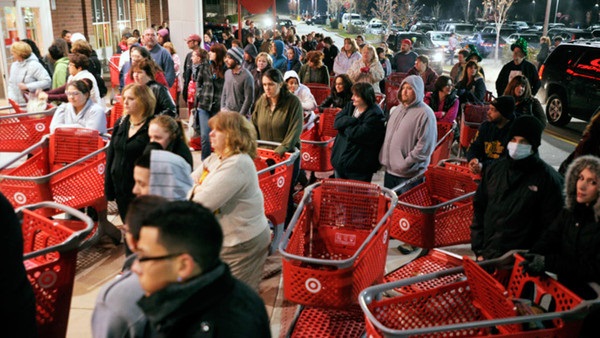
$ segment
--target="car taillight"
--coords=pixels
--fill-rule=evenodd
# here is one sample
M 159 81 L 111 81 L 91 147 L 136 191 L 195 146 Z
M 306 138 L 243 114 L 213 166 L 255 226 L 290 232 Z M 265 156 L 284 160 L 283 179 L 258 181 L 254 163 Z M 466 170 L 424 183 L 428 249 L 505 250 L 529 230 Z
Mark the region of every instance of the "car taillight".
M 492 47 L 492 44 L 490 43 L 482 43 L 482 46 L 485 47 Z
M 541 80 L 542 78 L 545 67 L 545 66 L 546 65 L 542 64 L 539 70 L 538 75 L 539 79 Z

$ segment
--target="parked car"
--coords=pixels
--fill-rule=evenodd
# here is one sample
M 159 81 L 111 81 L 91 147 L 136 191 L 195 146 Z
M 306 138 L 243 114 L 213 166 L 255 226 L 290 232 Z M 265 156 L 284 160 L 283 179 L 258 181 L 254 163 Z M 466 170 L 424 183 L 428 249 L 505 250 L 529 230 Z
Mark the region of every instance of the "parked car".
M 496 44 L 496 33 L 475 33 L 473 36 L 462 40 L 461 45 L 462 47 L 466 47 L 467 45 L 472 44 L 476 46 L 479 52 L 484 59 L 494 52 Z M 499 53 L 502 53 L 502 51 L 507 42 L 504 38 L 500 37 L 499 44 Z
M 433 23 L 418 22 L 410 27 L 410 32 L 421 32 L 425 33 L 426 32 L 436 30 L 436 25 Z
M 364 33 L 366 30 L 367 26 L 367 22 L 361 19 L 356 19 L 358 20 L 351 20 L 348 26 L 346 26 L 346 29 L 347 31 L 350 24 L 351 25 L 358 28 L 359 32 Z
M 434 30 L 436 31 L 429 31 L 425 33 L 432 41 L 435 45 L 441 46 L 445 48 L 447 47 L 449 43 L 449 39 L 452 32 L 444 31 L 440 31 Z
M 289 28 L 294 26 L 292 21 L 289 19 L 278 18 L 276 22 L 277 29 L 281 29 L 281 27 L 284 27 Z
M 518 31 L 522 31 L 528 29 L 529 29 L 529 25 L 524 21 L 513 21 L 512 24 L 513 25 L 517 28 Z
M 513 33 L 506 39 L 507 43 L 511 44 L 515 42 L 516 42 L 517 39 L 522 38 L 527 42 L 528 46 L 534 48 L 534 49 L 538 49 L 540 45 L 540 42 L 541 34 L 529 33 Z
M 368 25 L 366 31 L 366 32 L 370 34 L 374 34 L 378 35 L 383 33 L 384 29 L 383 23 L 380 21 L 374 21 L 374 22 L 371 20 Z
M 539 73 L 542 85 L 538 93 L 540 100 L 546 103 L 546 113 L 549 123 L 556 126 L 563 126 L 569 123 L 572 117 L 589 121 L 600 104 L 600 65 L 598 61 L 600 57 L 600 42 L 589 41 L 564 42 L 557 47 L 548 57 L 540 68 Z
M 444 31 L 454 32 L 461 38 L 467 37 L 472 35 L 474 31 L 475 26 L 473 24 L 465 23 L 449 23 L 444 27 Z
M 309 24 L 318 24 L 322 25 L 326 24 L 327 16 L 328 15 L 319 14 L 315 16 L 306 23 Z
M 592 39 L 593 37 L 592 32 L 583 29 L 569 28 L 564 28 L 553 28 L 548 30 L 548 35 L 552 40 L 558 36 L 562 37 L 564 43 L 565 42 L 572 41 L 582 39 Z
M 348 24 L 351 20 L 358 20 L 362 19 L 360 14 L 356 13 L 344 13 L 342 16 L 341 22 L 342 28 L 346 29 L 346 28 Z
M 505 39 L 506 39 L 512 34 L 517 33 L 517 29 L 515 27 L 509 26 L 503 26 L 500 31 L 500 36 Z M 481 31 L 481 33 L 490 34 L 496 34 L 497 30 L 495 26 L 485 26 Z
M 404 39 L 410 39 L 413 43 L 413 51 L 420 55 L 427 55 L 430 61 L 429 66 L 439 74 L 442 74 L 443 70 L 444 52 L 444 48 L 434 44 L 426 34 L 417 32 L 399 32 L 389 36 L 387 42 L 389 47 L 392 51 L 397 52 L 400 50 L 401 41 Z

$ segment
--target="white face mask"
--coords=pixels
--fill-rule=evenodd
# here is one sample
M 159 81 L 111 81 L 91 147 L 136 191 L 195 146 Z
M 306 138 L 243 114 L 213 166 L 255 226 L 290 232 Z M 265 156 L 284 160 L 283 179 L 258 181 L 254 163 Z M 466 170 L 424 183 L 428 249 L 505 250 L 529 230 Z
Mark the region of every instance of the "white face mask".
M 533 154 L 532 146 L 527 144 L 522 144 L 514 142 L 509 142 L 507 146 L 507 148 L 509 156 L 515 160 L 519 160 L 527 157 Z

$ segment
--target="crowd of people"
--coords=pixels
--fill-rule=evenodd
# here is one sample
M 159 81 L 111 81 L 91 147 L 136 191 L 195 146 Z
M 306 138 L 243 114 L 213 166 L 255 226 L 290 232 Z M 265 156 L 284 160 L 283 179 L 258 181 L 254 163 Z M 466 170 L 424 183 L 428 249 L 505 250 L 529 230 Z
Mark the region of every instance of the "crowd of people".
M 123 220 L 127 247 L 122 276 L 105 287 L 98 298 L 92 324 L 95 337 L 137 335 L 187 336 L 192 332 L 215 330 L 217 336 L 270 336 L 265 307 L 257 292 L 271 237 L 255 166 L 258 140 L 276 142 L 272 149 L 278 156 L 301 148 L 300 133 L 313 127 L 316 114 L 325 108 L 339 108 L 333 125 L 337 132 L 330 158 L 336 178 L 371 182 L 376 171 L 384 171 L 384 186 L 402 193 L 423 181 L 413 179 L 426 171 L 438 139 L 437 122 L 455 123 L 466 104 L 489 104 L 486 121 L 482 123 L 466 154 L 469 170 L 482 176 L 474 200 L 475 215 L 471 227 L 472 250 L 478 260 L 495 258 L 513 249 L 529 250 L 525 266 L 530 273 L 554 272 L 581 296 L 590 297 L 582 283 L 600 280 L 597 238 L 600 163 L 598 145 L 595 128 L 590 127 L 583 138 L 587 146 L 579 146 L 559 173 L 538 157 L 542 133 L 547 121 L 540 102 L 534 97 L 540 86 L 536 66 L 527 59 L 527 43 L 521 38 L 511 45 L 512 60 L 503 66 L 495 82 L 497 97 L 490 100 L 478 52 L 470 48 L 458 51 L 458 61 L 447 76 L 430 69 L 428 57 L 414 53 L 411 39 L 402 40 L 398 53 L 390 52 L 385 42 L 376 47 L 360 38 L 346 38 L 340 50 L 330 38 L 314 32 L 300 38 L 293 28 L 262 32 L 248 20 L 241 41 L 228 29 L 219 40 L 208 30 L 203 37 L 193 33 L 185 39 L 189 51 L 181 64 L 168 28 L 148 28 L 140 35 L 125 34 L 120 45 L 120 94 L 124 112 L 113 128 L 106 162 L 105 199 L 116 202 L 119 216 Z M 103 86 L 98 77 L 98 59 L 85 37 L 70 33 L 56 39 L 49 49 L 52 71 L 47 69 L 26 42 L 13 43 L 11 50 L 14 60 L 9 78 L 9 97 L 21 104 L 31 95 L 59 104 L 50 128 L 79 127 L 107 132 Z M 178 93 L 174 98 L 169 89 L 174 87 L 189 109 L 194 135 L 200 136 L 201 164 L 194 165 L 189 137 L 179 118 Z M 394 73 L 404 73 L 397 92 L 398 105 L 385 112 L 375 98 L 385 90 L 385 80 Z M 331 95 L 317 103 L 308 84 L 330 85 Z M 301 176 L 299 157 L 294 164 L 293 184 Z M 290 197 L 286 225 L 296 207 Z

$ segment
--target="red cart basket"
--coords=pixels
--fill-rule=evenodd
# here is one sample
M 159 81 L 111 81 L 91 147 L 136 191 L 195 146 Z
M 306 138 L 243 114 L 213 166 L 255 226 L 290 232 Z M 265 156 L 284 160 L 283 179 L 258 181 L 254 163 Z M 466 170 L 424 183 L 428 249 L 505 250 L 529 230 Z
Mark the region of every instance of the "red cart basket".
M 50 133 L 50 124 L 55 112 L 56 107 L 50 105 L 49 109 L 42 112 L 28 113 L 17 113 L 0 115 L 0 152 L 21 152 L 25 150 L 40 141 L 43 136 Z
M 462 266 L 399 281 L 366 288 L 359 296 L 359 303 L 365 315 L 367 333 L 368 337 L 468 337 L 483 336 L 506 337 L 577 337 L 580 330 L 582 317 L 587 314 L 592 304 L 597 304 L 600 300 L 584 301 L 553 278 L 546 277 L 533 277 L 523 272 L 523 267 L 518 265 L 524 260 L 516 253 L 512 252 L 500 258 L 477 264 L 468 257 L 463 258 Z M 461 272 L 466 276 L 462 280 L 418 292 L 388 297 L 383 294 L 389 290 L 406 287 L 412 284 L 426 282 Z M 507 266 L 513 266 L 509 278 L 499 281 L 485 269 L 500 271 Z
M 448 159 L 450 155 L 450 150 L 452 143 L 454 139 L 454 122 L 437 122 L 437 140 L 435 149 L 430 158 L 430 164 L 435 165 L 442 160 Z
M 487 120 L 487 112 L 489 109 L 489 105 L 480 105 L 466 104 L 462 115 L 460 121 L 460 133 L 459 138 L 460 152 L 464 151 L 468 148 L 475 137 L 477 133 L 479 127 L 483 122 Z
M 318 125 L 303 132 L 300 137 L 301 145 L 301 169 L 314 172 L 324 172 L 334 170 L 330 160 L 334 139 L 333 137 L 322 135 L 319 131 L 319 127 Z
M 319 117 L 318 123 L 319 131 L 320 135 L 324 137 L 337 137 L 337 131 L 334 127 L 334 123 L 336 115 L 343 109 L 340 108 L 325 108 L 322 112 Z
M 394 192 L 374 184 L 350 180 L 332 179 L 325 179 L 306 188 L 304 195 L 279 246 L 283 259 L 282 265 L 284 286 L 284 295 L 287 300 L 305 305 L 338 308 L 356 303 L 358 292 L 383 278 L 388 242 L 389 218 L 398 198 Z
M 282 156 L 280 156 L 272 150 L 260 146 L 277 146 L 279 143 L 265 141 L 258 141 L 259 148 L 257 150 L 258 155 L 254 161 L 256 166 L 259 179 L 259 185 L 263 193 L 265 214 L 273 228 L 273 238 L 269 249 L 269 253 L 273 253 L 277 248 L 279 242 L 283 234 L 283 229 L 286 217 L 293 175 L 293 165 L 300 152 L 296 149 L 294 153 L 286 153 Z
M 398 196 L 398 202 L 392 216 L 392 223 L 390 233 L 392 237 L 411 245 L 428 249 L 470 242 L 470 226 L 473 215 L 472 197 L 475 193 L 477 186 L 472 177 L 444 167 L 430 165 L 425 173 L 425 181 L 406 192 Z
M 22 221 L 22 228 L 24 244 L 24 263 L 28 278 L 33 288 L 36 300 L 36 320 L 40 337 L 65 337 L 67 329 L 77 258 L 78 249 L 82 241 L 91 233 L 94 223 L 89 217 L 75 209 L 51 202 L 44 202 L 22 207 L 17 210 L 18 215 Z M 67 220 L 50 218 L 44 216 L 33 210 L 44 208 L 58 211 L 79 218 Z
M 321 105 L 325 100 L 331 93 L 331 88 L 328 86 L 324 84 L 318 83 L 307 83 L 306 85 L 310 90 L 315 99 L 317 105 Z
M 308 337 L 331 338 L 358 338 L 363 337 L 365 330 L 365 324 L 364 315 L 361 309 L 356 303 L 343 309 L 336 309 L 319 307 L 299 306 L 291 323 L 279 337 L 300 338 Z

